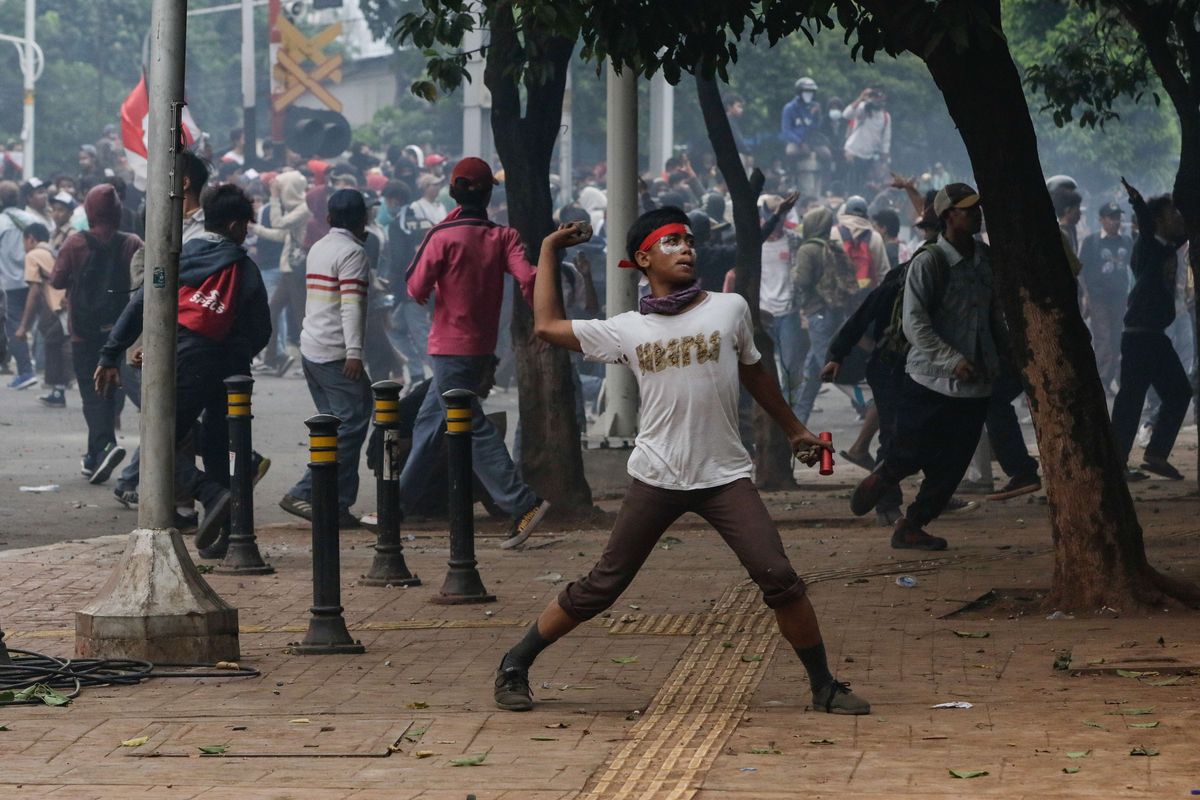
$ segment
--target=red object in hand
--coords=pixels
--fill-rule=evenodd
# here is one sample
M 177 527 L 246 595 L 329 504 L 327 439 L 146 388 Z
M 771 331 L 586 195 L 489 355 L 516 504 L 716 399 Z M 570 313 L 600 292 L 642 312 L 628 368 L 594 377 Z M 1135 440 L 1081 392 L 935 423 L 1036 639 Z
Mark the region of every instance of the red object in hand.
M 833 474 L 834 459 L 832 450 L 823 448 L 821 452 L 821 458 L 819 472 L 820 475 L 829 475 Z M 832 443 L 832 436 L 831 432 L 820 432 L 819 437 L 823 442 Z

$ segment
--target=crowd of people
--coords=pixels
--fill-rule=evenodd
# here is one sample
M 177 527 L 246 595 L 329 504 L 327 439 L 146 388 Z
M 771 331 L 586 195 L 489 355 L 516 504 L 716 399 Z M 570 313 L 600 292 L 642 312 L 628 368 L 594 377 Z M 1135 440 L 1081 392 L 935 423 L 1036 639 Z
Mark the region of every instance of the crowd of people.
M 641 426 L 628 469 L 634 480 L 601 563 L 549 606 L 497 672 L 496 702 L 513 711 L 531 707 L 527 671 L 540 650 L 616 601 L 664 529 L 688 509 L 706 517 L 739 554 L 811 675 L 815 705 L 835 713 L 866 713 L 870 707 L 829 673 L 814 614 L 752 484 L 748 408 L 757 401 L 786 432 L 798 457 L 810 465 L 825 446 L 807 427 L 827 383 L 846 393 L 863 423 L 843 457 L 869 472 L 850 497 L 853 514 L 875 513 L 895 549 L 941 550 L 949 543 L 925 529 L 942 514 L 974 505 L 955 494 L 980 486 L 995 500 L 1039 490 L 1039 463 L 1027 450 L 1014 402 L 1024 394 L 994 291 L 981 196 L 969 184 L 952 180 L 941 164 L 916 179 L 889 172 L 891 125 L 883 92 L 867 88 L 851 104 L 823 113 L 814 79 L 802 77 L 780 125 L 794 168 L 773 170 L 758 201 L 762 238 L 758 317 L 774 349 L 776 380 L 763 366 L 745 301 L 733 292 L 737 247 L 728 192 L 710 157 L 695 166 L 685 151 L 640 181 L 640 217 L 630 231 L 608 231 L 605 164 L 552 184 L 560 228 L 545 241 L 536 267 L 508 222 L 502 171 L 474 155 L 450 160 L 428 144 L 373 150 L 358 143 L 341 159 L 305 159 L 281 147 L 250 153 L 239 130 L 223 152 L 212 152 L 207 139 L 183 154 L 183 208 L 177 356 L 176 526 L 194 529 L 201 557 L 222 558 L 228 546 L 229 478 L 223 378 L 253 373 L 304 378 L 316 410 L 339 417 L 339 521 L 344 528 L 365 524 L 356 513 L 361 454 L 378 467 L 378 442 L 369 442 L 372 380 L 401 380 L 412 445 L 400 477 L 401 515 L 416 516 L 434 508 L 448 389 L 469 389 L 481 397 L 511 380 L 511 343 L 498 332 L 515 291 L 533 305 L 535 335 L 571 351 L 577 419 L 584 429 L 602 380 L 597 363 L 628 363 L 641 386 Z M 91 484 L 103 484 L 121 467 L 113 494 L 126 507 L 138 504 L 139 461 L 116 438 L 125 400 L 140 407 L 145 202 L 109 129 L 99 143 L 80 147 L 78 175 L 0 182 L 0 288 L 4 293 L 4 365 L 13 392 L 43 383 L 42 405 L 63 410 L 74 382 L 88 431 L 80 471 Z M 1168 459 L 1192 396 L 1193 327 L 1183 222 L 1169 195 L 1145 198 L 1128 183 L 1084 222 L 1088 201 L 1075 181 L 1059 175 L 1048 183 L 1106 391 L 1113 395 L 1113 425 L 1122 456 L 1141 444 L 1144 458 L 1128 479 L 1183 478 Z M 476 475 L 492 507 L 512 521 L 504 547 L 520 547 L 548 511 L 476 398 L 471 417 Z M 611 245 L 639 275 L 639 311 L 609 316 L 600 301 L 603 272 L 592 269 Z M 286 512 L 312 518 L 311 476 L 305 471 L 279 503 Z M 905 506 L 900 483 L 922 472 L 919 493 Z M 991 452 L 1009 478 L 998 490 L 990 479 Z M 256 480 L 270 468 L 270 459 L 255 453 Z M 736 139 L 740 100 L 728 105 Z M 981 481 L 967 474 L 982 458 Z

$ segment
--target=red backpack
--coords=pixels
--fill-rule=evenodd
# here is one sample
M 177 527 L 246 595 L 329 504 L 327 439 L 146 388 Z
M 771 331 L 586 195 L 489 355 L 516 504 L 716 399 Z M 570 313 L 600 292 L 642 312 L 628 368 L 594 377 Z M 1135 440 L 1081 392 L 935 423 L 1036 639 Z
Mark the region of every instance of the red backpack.
M 854 268 L 856 278 L 860 286 L 868 286 L 874 283 L 874 276 L 872 272 L 872 256 L 870 250 L 870 244 L 872 231 L 868 229 L 861 231 L 857 239 L 845 225 L 839 225 L 839 231 L 842 245 Z
M 178 323 L 189 330 L 217 342 L 223 342 L 228 336 L 234 324 L 234 309 L 237 287 L 237 262 L 210 274 L 198 287 L 179 286 Z

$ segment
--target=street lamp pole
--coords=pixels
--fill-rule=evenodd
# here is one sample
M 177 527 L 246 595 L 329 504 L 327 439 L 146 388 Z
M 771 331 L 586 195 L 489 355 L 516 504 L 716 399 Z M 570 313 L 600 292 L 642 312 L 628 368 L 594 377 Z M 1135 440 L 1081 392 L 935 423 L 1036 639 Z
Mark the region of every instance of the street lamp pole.
M 34 175 L 34 126 L 36 66 L 35 41 L 36 0 L 26 0 L 25 9 L 25 42 L 22 54 L 23 59 L 22 70 L 24 79 L 22 140 L 23 144 L 23 179 L 28 182 Z

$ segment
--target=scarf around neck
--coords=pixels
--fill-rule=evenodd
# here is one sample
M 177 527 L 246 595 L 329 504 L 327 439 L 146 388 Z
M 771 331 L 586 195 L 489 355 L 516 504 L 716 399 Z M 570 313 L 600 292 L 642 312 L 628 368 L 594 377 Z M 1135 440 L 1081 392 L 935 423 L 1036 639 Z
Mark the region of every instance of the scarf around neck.
M 639 304 L 639 310 L 641 314 L 659 314 L 671 316 L 679 314 L 700 295 L 701 289 L 698 282 L 694 282 L 688 286 L 661 297 L 647 296 L 641 298 Z

